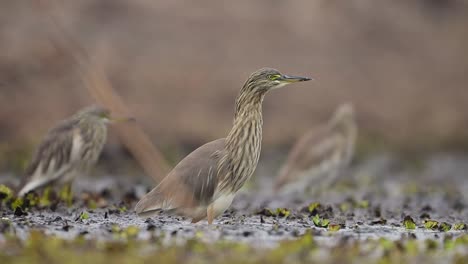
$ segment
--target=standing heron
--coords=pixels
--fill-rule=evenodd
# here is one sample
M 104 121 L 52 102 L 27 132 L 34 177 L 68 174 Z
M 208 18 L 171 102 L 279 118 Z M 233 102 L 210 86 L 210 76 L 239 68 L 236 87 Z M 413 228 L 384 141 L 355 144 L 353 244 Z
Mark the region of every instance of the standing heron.
M 292 83 L 311 80 L 308 78 L 283 75 L 279 71 L 269 68 L 263 68 L 251 74 L 237 96 L 233 127 L 227 137 L 210 142 L 200 147 L 191 153 L 176 165 L 174 169 L 162 180 L 160 184 L 142 198 L 135 207 L 136 213 L 142 216 L 149 216 L 164 211 L 192 218 L 193 224 L 207 217 L 209 224 L 229 207 L 236 193 L 252 175 L 257 165 L 261 149 L 262 131 L 262 104 L 265 94 L 270 90 Z
M 313 190 L 322 190 L 330 186 L 339 177 L 342 172 L 350 163 L 354 153 L 355 143 L 357 136 L 357 126 L 355 120 L 354 109 L 351 104 L 347 103 L 340 106 L 335 112 L 332 118 L 325 126 L 313 129 L 301 137 L 293 147 L 288 156 L 286 162 L 282 167 L 274 183 L 274 190 L 292 190 L 303 189 L 312 185 Z
M 91 106 L 81 110 L 69 118 L 62 121 L 48 132 L 36 151 L 26 171 L 26 175 L 17 195 L 21 197 L 31 191 L 48 185 L 55 184 L 63 185 L 71 183 L 78 173 L 87 169 L 95 164 L 102 150 L 107 138 L 107 125 L 112 121 L 109 110 L 99 106 Z M 126 118 L 121 121 L 130 120 L 130 118 Z

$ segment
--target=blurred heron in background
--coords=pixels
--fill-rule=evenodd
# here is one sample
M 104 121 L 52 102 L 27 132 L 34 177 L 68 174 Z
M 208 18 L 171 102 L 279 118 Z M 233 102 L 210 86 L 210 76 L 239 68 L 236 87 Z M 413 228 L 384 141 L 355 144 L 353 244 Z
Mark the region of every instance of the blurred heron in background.
M 75 177 L 80 173 L 91 167 L 96 163 L 106 141 L 107 135 L 107 125 L 113 121 L 129 121 L 133 118 L 112 119 L 108 109 L 98 106 L 91 106 L 81 110 L 69 118 L 62 121 L 48 132 L 34 154 L 32 160 L 27 169 L 22 183 L 19 189 L 18 196 L 23 196 L 29 192 L 48 185 L 63 185 L 70 184 Z
M 192 224 L 207 217 L 209 224 L 229 207 L 236 193 L 252 175 L 258 163 L 261 148 L 262 132 L 262 104 L 265 94 L 270 90 L 292 83 L 311 80 L 308 78 L 283 75 L 279 71 L 269 68 L 263 68 L 251 74 L 240 91 L 236 101 L 236 106 L 233 127 L 227 137 L 210 142 L 198 148 L 178 163 L 174 169 L 166 176 L 162 182 L 140 200 L 136 206 L 136 213 L 142 216 L 149 216 L 164 211 L 192 218 Z
M 349 165 L 353 157 L 357 135 L 357 128 L 353 105 L 348 102 L 338 107 L 333 116 L 326 125 L 312 129 L 301 137 L 292 148 L 274 183 L 274 190 L 291 191 L 305 191 L 306 188 L 311 188 L 312 194 L 319 191 L 321 192 L 332 185 Z

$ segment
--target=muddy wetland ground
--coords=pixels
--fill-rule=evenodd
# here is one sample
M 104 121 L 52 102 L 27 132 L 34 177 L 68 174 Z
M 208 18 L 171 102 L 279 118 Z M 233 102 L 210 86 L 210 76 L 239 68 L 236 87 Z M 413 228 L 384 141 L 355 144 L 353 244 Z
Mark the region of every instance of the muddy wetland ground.
M 391 262 L 432 263 L 468 263 L 468 183 L 467 179 L 468 156 L 454 153 L 441 153 L 429 155 L 420 160 L 409 162 L 390 154 L 382 153 L 356 162 L 345 177 L 332 188 L 315 197 L 302 193 L 273 193 L 269 190 L 279 160 L 265 155 L 255 177 L 236 198 L 231 208 L 210 227 L 206 222 L 191 224 L 188 219 L 172 216 L 163 216 L 146 219 L 138 218 L 133 211 L 134 203 L 152 186 L 147 178 L 121 175 L 79 179 L 75 184 L 73 199 L 52 191 L 21 201 L 14 198 L 3 185 L 1 192 L 0 247 L 0 263 L 87 263 L 148 263 L 152 262 L 171 263 L 181 262 L 198 263 L 213 261 L 228 263 L 290 263 L 316 261 L 323 263 L 340 263 L 347 260 L 356 263 L 387 263 Z M 12 186 L 17 179 L 9 173 L 1 178 L 5 186 Z

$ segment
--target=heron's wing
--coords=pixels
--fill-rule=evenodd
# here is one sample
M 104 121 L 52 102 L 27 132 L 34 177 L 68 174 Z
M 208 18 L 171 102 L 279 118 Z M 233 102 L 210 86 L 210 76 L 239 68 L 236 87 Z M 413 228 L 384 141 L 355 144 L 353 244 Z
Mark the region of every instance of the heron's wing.
M 191 153 L 178 163 L 174 169 L 164 178 L 162 182 L 140 200 L 135 208 L 137 214 L 142 215 L 147 215 L 146 213 L 153 211 L 166 210 L 184 210 L 188 208 L 195 208 L 201 205 L 208 205 L 211 201 L 218 184 L 218 162 L 224 150 L 225 144 L 225 139 L 223 138 L 208 143 L 200 147 Z
M 59 125 L 49 131 L 46 135 L 44 139 L 40 144 L 33 156 L 32 160 L 27 169 L 18 195 L 22 196 L 31 191 L 44 185 L 56 180 L 71 170 L 73 161 L 79 159 L 80 154 L 83 143 L 79 130 L 76 127 L 76 121 L 72 120 L 61 121 Z
M 278 189 L 290 182 L 297 180 L 297 177 L 303 172 L 322 165 L 324 161 L 333 157 L 341 144 L 343 143 L 343 138 L 339 133 L 335 133 L 326 127 L 320 127 L 302 136 L 293 147 L 289 154 L 285 164 L 280 168 L 280 172 L 275 181 L 275 189 Z

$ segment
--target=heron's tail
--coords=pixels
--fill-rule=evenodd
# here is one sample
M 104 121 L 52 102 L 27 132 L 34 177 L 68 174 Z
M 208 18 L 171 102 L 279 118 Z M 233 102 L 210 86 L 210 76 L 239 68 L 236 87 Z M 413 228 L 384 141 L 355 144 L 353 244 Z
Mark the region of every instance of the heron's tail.
M 173 209 L 172 207 L 166 200 L 160 191 L 158 187 L 157 187 L 151 191 L 144 196 L 143 196 L 141 200 L 136 204 L 135 209 L 136 214 L 141 217 L 148 217 L 153 216 L 158 214 L 162 211 L 165 211 Z

